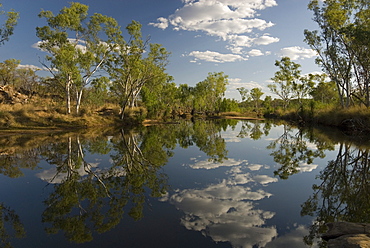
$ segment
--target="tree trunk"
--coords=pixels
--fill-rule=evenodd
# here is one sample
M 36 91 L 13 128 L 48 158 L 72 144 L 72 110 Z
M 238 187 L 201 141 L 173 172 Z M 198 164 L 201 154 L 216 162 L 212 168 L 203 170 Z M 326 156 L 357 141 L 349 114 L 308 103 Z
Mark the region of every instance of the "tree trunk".
M 71 81 L 71 77 L 72 76 L 68 75 L 67 83 L 65 88 L 66 92 L 66 109 L 67 114 L 70 114 L 71 112 L 71 98 L 70 93 Z
M 83 88 L 79 89 L 81 90 L 78 90 L 76 94 L 77 94 L 76 97 L 77 95 L 76 104 L 76 113 L 78 116 L 79 112 L 79 111 L 81 103 L 82 96 L 83 92 Z

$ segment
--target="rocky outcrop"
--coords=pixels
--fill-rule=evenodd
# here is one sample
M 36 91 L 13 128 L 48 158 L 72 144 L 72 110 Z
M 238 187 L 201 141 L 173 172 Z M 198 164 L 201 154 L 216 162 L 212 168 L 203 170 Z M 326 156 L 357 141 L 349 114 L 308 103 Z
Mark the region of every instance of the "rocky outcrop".
M 25 103 L 28 101 L 28 96 L 16 91 L 11 87 L 7 85 L 8 86 L 0 86 L 0 103 L 8 104 Z
M 322 239 L 327 240 L 328 242 L 328 248 L 370 248 L 370 224 L 364 223 L 337 222 L 333 223 L 328 223 L 327 225 L 329 229 L 326 233 L 322 235 Z

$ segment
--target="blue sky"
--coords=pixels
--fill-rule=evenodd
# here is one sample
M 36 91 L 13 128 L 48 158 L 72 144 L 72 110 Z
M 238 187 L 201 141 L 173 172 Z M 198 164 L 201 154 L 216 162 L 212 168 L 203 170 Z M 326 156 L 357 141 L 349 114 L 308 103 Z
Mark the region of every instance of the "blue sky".
M 150 35 L 152 43 L 160 43 L 171 53 L 170 62 L 167 68 L 167 72 L 174 77 L 177 84 L 186 84 L 193 86 L 206 78 L 209 72 L 218 72 L 222 71 L 229 76 L 229 85 L 225 97 L 241 100 L 236 88 L 241 87 L 249 88 L 260 87 L 266 95 L 271 95 L 267 85 L 277 69 L 274 65 L 275 60 L 279 60 L 283 56 L 289 56 L 293 61 L 302 65 L 302 73 L 320 72 L 320 68 L 314 64 L 315 54 L 303 41 L 303 29 L 317 29 L 312 19 L 312 14 L 307 8 L 308 0 L 101 0 L 82 0 L 78 2 L 88 5 L 90 15 L 97 12 L 115 18 L 123 28 L 133 20 L 139 21 L 143 26 L 142 31 L 144 36 Z M 35 33 L 36 27 L 46 25 L 45 20 L 38 18 L 38 14 L 42 9 L 51 11 L 56 14 L 65 6 L 69 6 L 70 1 L 58 0 L 2 0 L 3 10 L 8 11 L 12 8 L 19 12 L 21 17 L 13 35 L 8 43 L 0 47 L 0 61 L 12 58 L 19 59 L 24 66 L 34 66 L 41 67 L 39 57 L 43 58 L 46 54 L 32 47 L 39 41 Z

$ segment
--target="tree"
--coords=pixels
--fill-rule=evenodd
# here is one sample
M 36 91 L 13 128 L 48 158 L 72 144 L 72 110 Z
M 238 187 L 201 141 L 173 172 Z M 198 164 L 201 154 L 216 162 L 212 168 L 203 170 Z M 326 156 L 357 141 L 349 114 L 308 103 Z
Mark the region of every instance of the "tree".
M 222 72 L 214 73 L 209 73 L 207 77 L 204 81 L 198 83 L 195 87 L 194 92 L 195 96 L 194 107 L 200 110 L 213 112 L 215 111 L 220 112 L 220 106 L 221 102 L 226 90 L 226 86 L 228 85 L 228 76 Z
M 317 175 L 318 184 L 312 185 L 313 193 L 302 205 L 301 216 L 314 216 L 315 218 L 311 227 L 309 228 L 310 232 L 304 239 L 308 245 L 312 244 L 313 240 L 319 238 L 326 229 L 325 224 L 331 222 L 344 221 L 358 223 L 363 223 L 368 222 L 368 217 L 370 213 L 370 193 L 368 189 L 368 184 L 370 172 L 369 170 L 370 150 L 366 147 L 358 147 L 350 142 L 339 142 L 336 149 L 338 153 L 334 159 L 327 162 L 327 166 Z
M 237 89 L 239 93 L 240 93 L 242 102 L 243 102 L 248 99 L 248 96 L 249 90 L 244 87 L 241 87 L 237 88 Z
M 368 41 L 370 30 L 370 3 L 366 0 L 351 0 L 347 1 L 339 0 L 328 0 L 321 3 L 317 0 L 312 0 L 307 7 L 314 12 L 314 20 L 319 26 L 320 30 L 311 31 L 305 30 L 305 41 L 312 49 L 316 51 L 319 57 L 316 61 L 328 75 L 332 81 L 336 83 L 337 91 L 342 107 L 349 107 L 355 98 L 367 106 L 370 106 L 370 95 L 369 91 L 370 75 L 370 63 L 368 59 L 370 55 L 370 45 Z
M 339 99 L 335 82 L 331 81 L 327 82 L 321 82 L 315 87 L 314 87 L 310 93 L 314 100 L 317 101 L 321 102 L 325 104 L 334 103 L 338 103 Z
M 263 106 L 265 109 L 266 113 L 270 113 L 270 112 L 272 109 L 272 97 L 270 96 L 265 96 L 265 98 L 262 104 L 263 104 Z
M 144 85 L 154 85 L 163 83 L 169 81 L 169 75 L 165 72 L 166 66 L 168 63 L 169 52 L 160 44 L 149 44 L 149 53 L 147 50 L 148 40 L 144 42 L 142 39 L 141 28 L 141 24 L 133 20 L 126 28 L 130 37 L 129 42 L 126 42 L 123 38 L 119 40 L 118 47 L 110 53 L 110 56 L 105 65 L 106 71 L 107 71 L 112 82 L 111 91 L 118 97 L 121 107 L 121 118 L 124 118 L 125 111 L 126 107 L 133 108 L 136 104 L 139 96 Z M 147 53 L 147 57 L 142 56 Z
M 169 116 L 175 114 L 176 110 L 179 105 L 179 99 L 176 98 L 177 92 L 178 90 L 174 82 L 163 82 L 163 84 L 158 84 L 153 86 L 149 85 L 144 85 L 143 90 L 142 88 L 141 94 L 142 102 L 146 108 L 149 116 L 153 116 L 158 117 L 165 116 L 163 117 Z
M 101 68 L 109 53 L 116 48 L 117 41 L 120 39 L 121 32 L 117 22 L 113 18 L 96 13 L 88 18 L 88 6 L 78 3 L 71 3 L 70 8 L 64 7 L 56 16 L 50 11 L 40 11 L 39 18 L 45 18 L 48 24 L 47 26 L 37 27 L 37 35 L 41 40 L 39 47 L 50 54 L 46 56 L 46 60 L 50 62 L 49 66 L 45 65 L 58 81 L 65 90 L 67 114 L 71 112 L 70 108 L 71 98 L 71 89 L 76 95 L 76 113 L 78 113 L 80 108 L 83 91 L 86 86 L 90 83 L 94 74 Z
M 256 111 L 258 108 L 258 103 L 260 99 L 260 97 L 264 94 L 260 88 L 253 88 L 250 93 L 251 97 L 255 103 L 255 105 Z
M 315 74 L 309 74 L 301 77 L 301 73 L 300 69 L 301 65 L 291 61 L 289 57 L 284 57 L 279 61 L 275 61 L 275 66 L 277 66 L 281 69 L 275 73 L 275 75 L 272 79 L 275 84 L 269 84 L 268 86 L 272 92 L 276 94 L 283 100 L 284 104 L 284 110 L 288 106 L 290 101 L 295 98 L 297 99 L 301 109 L 303 105 L 302 99 L 308 96 L 317 81 L 321 81 L 325 79 L 325 75 Z
M 177 98 L 179 99 L 181 110 L 185 112 L 186 113 L 190 113 L 193 107 L 194 97 L 194 87 L 191 87 L 186 84 L 181 84 L 178 86 L 177 95 L 178 93 Z
M 275 77 L 271 78 L 275 84 L 269 84 L 268 86 L 271 91 L 277 95 L 282 99 L 284 103 L 283 107 L 286 108 L 291 100 L 294 96 L 294 88 L 300 78 L 301 71 L 299 69 L 301 66 L 298 64 L 291 61 L 289 57 L 284 57 L 279 61 L 275 60 L 275 65 L 281 69 L 275 73 Z
M 0 46 L 4 44 L 5 42 L 9 40 L 9 37 L 13 34 L 15 26 L 17 25 L 17 22 L 19 18 L 19 12 L 14 12 L 16 11 L 12 10 L 8 12 L 0 11 L 0 15 L 4 15 L 4 13 L 7 17 L 8 18 L 4 21 L 6 22 L 0 26 Z M 0 7 L 2 7 L 2 5 L 0 2 Z
M 0 64 L 0 80 L 2 85 L 8 85 L 13 84 L 13 87 L 16 79 L 17 67 L 19 66 L 20 62 L 20 60 L 12 59 L 8 59 L 1 63 Z

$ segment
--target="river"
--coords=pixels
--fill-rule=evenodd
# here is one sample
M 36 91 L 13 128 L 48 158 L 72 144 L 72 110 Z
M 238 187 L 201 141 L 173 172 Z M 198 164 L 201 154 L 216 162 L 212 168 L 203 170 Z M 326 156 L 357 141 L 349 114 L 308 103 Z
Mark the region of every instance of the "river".
M 246 248 L 263 247 L 326 247 L 319 238 L 327 222 L 339 220 L 366 222 L 370 207 L 369 186 L 369 145 L 332 130 L 300 129 L 284 124 L 254 121 L 221 120 L 205 121 L 196 120 L 161 126 L 138 127 L 130 130 L 85 130 L 81 132 L 16 135 L 0 135 L 0 208 L 1 212 L 0 227 L 1 247 L 173 247 L 242 247 Z

